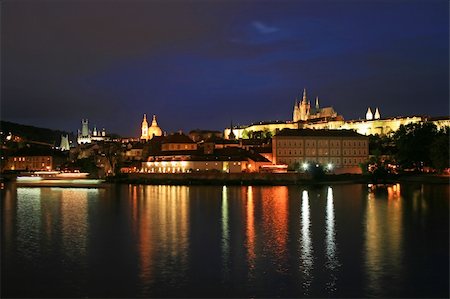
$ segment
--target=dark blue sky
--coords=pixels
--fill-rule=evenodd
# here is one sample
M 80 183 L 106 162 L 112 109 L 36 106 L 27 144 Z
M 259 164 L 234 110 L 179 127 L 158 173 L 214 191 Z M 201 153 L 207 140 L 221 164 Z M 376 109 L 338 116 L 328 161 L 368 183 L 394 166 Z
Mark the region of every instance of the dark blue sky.
M 419 115 L 443 116 L 449 114 L 449 1 L 216 1 L 70 1 L 6 1 L 1 2 L 1 119 L 44 127 L 74 131 L 79 127 L 81 118 L 89 118 L 90 123 L 125 136 L 139 136 L 142 113 L 156 114 L 163 131 L 191 130 L 196 128 L 221 130 L 230 124 L 245 124 L 262 120 L 291 120 L 293 101 L 306 86 L 311 100 L 318 95 L 323 106 L 331 105 L 346 119 L 363 118 L 368 106 L 379 107 L 382 116 Z

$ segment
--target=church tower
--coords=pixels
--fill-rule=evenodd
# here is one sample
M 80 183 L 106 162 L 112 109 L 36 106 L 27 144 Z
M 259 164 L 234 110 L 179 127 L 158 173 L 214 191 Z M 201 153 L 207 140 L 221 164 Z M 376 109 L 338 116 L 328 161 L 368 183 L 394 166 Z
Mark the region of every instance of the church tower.
M 79 130 L 77 140 L 78 144 L 90 143 L 92 142 L 91 137 L 91 132 L 89 131 L 88 120 L 89 119 L 82 119 L 82 124 L 81 133 Z
M 146 116 L 146 114 L 144 114 L 141 129 L 142 133 L 141 135 L 141 139 L 146 140 L 150 139 L 149 138 L 148 133 L 148 124 Z
M 293 114 L 293 122 L 295 122 L 299 121 L 300 117 L 299 110 L 299 105 L 297 97 L 296 97 L 294 105 Z
M 81 130 L 82 137 L 87 137 L 89 136 L 88 119 L 82 119 L 82 132 Z
M 366 114 L 366 120 L 371 120 L 373 119 L 373 115 L 371 110 L 370 107 L 369 107 Z
M 300 107 L 300 120 L 308 120 L 310 115 L 310 104 L 307 100 L 306 92 L 306 88 L 304 88 L 302 102 L 301 100 Z
M 64 135 L 61 135 L 61 139 L 60 148 L 61 151 L 66 151 L 70 150 L 70 148 L 68 134 Z
M 374 115 L 374 119 L 380 119 L 380 113 L 378 107 L 377 107 Z
M 230 127 L 230 132 L 228 136 L 229 141 L 230 140 L 234 140 L 236 137 L 233 131 L 233 125 L 231 120 Z

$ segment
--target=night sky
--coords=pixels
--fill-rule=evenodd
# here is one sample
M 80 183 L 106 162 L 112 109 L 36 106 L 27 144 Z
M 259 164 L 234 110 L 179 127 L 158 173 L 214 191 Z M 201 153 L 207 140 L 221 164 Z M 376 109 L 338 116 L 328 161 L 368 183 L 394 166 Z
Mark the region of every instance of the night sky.
M 161 128 L 166 132 L 199 128 L 221 130 L 231 123 L 244 124 L 264 120 L 287 120 L 292 118 L 292 105 L 305 86 L 312 101 L 318 95 L 323 106 L 332 106 L 348 120 L 364 117 L 368 106 L 379 107 L 382 116 L 419 115 L 443 116 L 449 114 L 449 1 L 441 1 L 216 1 L 71 1 L 1 1 L 1 119 L 31 125 L 73 131 L 80 127 L 81 118 L 88 118 L 91 124 L 125 136 L 139 136 L 142 113 L 156 114 Z

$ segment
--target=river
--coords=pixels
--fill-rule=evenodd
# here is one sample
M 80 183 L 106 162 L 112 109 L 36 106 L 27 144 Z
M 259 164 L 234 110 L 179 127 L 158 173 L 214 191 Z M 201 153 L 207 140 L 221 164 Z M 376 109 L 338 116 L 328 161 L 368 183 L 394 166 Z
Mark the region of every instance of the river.
M 115 185 L 105 188 L 26 188 L 7 183 L 1 191 L 1 259 L 1 297 L 374 297 L 449 297 L 449 185 L 397 184 L 371 191 L 363 184 L 346 184 L 315 187 L 307 186 L 171 186 Z

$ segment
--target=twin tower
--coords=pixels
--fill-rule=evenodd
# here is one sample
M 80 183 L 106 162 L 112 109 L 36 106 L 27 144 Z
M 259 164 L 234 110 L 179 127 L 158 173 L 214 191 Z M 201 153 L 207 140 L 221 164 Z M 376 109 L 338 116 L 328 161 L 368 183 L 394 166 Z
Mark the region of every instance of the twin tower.
M 158 125 L 156 119 L 156 115 L 153 115 L 153 119 L 150 128 L 148 125 L 146 114 L 144 114 L 141 129 L 142 131 L 140 140 L 149 140 L 153 138 L 155 136 L 162 136 L 162 131 L 160 127 Z

